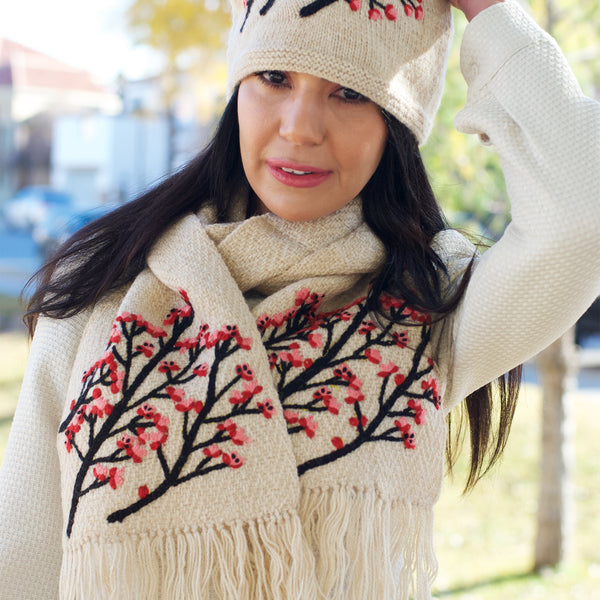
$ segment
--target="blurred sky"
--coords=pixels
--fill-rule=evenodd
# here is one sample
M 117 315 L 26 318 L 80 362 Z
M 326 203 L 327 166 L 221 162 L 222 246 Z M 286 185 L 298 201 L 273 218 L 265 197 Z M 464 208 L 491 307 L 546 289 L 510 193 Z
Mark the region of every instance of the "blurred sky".
M 125 28 L 123 13 L 132 0 L 0 0 L 0 36 L 22 44 L 95 74 L 105 83 L 110 83 L 121 71 L 129 78 L 135 79 L 156 73 L 159 69 L 159 59 L 149 50 L 142 47 L 135 48 Z

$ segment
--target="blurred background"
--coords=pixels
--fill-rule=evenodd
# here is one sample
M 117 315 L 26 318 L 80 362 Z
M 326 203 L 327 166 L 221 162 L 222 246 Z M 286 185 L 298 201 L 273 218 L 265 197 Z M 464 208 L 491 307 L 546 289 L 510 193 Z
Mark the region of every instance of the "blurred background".
M 126 202 L 186 163 L 206 142 L 225 103 L 225 48 L 229 18 L 226 0 L 106 0 L 94 3 L 71 0 L 24 0 L 0 5 L 0 458 L 1 462 L 28 352 L 18 297 L 25 283 L 57 245 L 82 225 Z M 470 496 L 460 496 L 464 462 L 458 465 L 456 482 L 449 481 L 439 504 L 437 540 L 441 561 L 436 597 L 471 599 L 521 598 L 600 599 L 600 472 L 595 415 L 600 407 L 600 305 L 598 301 L 570 332 L 526 367 L 524 392 L 504 462 Z M 459 67 L 459 42 L 466 22 L 455 12 L 457 34 L 450 61 L 443 101 L 434 132 L 422 150 L 434 188 L 453 226 L 491 243 L 501 235 L 509 219 L 509 208 L 499 163 L 493 151 L 456 131 L 451 123 L 467 97 Z M 586 94 L 600 99 L 600 0 L 523 0 L 523 5 L 560 43 Z

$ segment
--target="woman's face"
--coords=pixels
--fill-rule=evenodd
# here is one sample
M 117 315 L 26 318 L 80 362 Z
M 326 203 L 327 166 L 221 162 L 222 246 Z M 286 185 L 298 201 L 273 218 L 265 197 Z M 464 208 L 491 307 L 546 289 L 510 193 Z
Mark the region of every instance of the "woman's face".
M 260 200 L 262 213 L 269 211 L 287 220 L 294 221 L 307 221 L 329 214 L 344 206 L 357 196 L 375 171 L 383 153 L 387 131 L 380 108 L 365 97 L 350 89 L 309 74 L 277 71 L 265 71 L 248 76 L 241 82 L 238 97 L 238 110 L 241 156 L 245 173 L 252 188 Z

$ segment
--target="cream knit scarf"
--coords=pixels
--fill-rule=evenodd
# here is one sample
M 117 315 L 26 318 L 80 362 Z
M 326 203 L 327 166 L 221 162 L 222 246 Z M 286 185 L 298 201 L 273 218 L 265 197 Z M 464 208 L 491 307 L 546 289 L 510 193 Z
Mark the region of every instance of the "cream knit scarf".
M 65 527 L 61 598 L 274 600 L 283 599 L 389 600 L 408 597 L 427 598 L 435 560 L 431 552 L 431 509 L 438 493 L 444 437 L 439 396 L 428 343 L 430 327 L 427 316 L 410 310 L 400 299 L 383 299 L 392 315 L 403 314 L 411 325 L 378 325 L 364 307 L 368 283 L 384 258 L 381 245 L 363 222 L 358 199 L 336 213 L 309 223 L 289 223 L 268 214 L 237 223 L 205 226 L 195 214 L 182 219 L 157 242 L 143 271 L 123 295 L 97 306 L 82 337 L 59 436 Z

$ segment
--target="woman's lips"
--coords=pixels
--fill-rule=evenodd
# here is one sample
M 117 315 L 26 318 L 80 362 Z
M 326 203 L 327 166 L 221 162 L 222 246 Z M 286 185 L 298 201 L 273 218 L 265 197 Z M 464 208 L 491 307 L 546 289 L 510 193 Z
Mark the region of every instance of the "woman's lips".
M 304 188 L 314 187 L 319 185 L 325 181 L 331 176 L 332 172 L 330 171 L 307 165 L 279 159 L 267 159 L 266 163 L 273 177 L 283 184 L 293 187 Z

